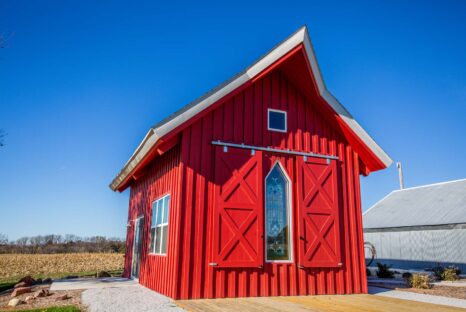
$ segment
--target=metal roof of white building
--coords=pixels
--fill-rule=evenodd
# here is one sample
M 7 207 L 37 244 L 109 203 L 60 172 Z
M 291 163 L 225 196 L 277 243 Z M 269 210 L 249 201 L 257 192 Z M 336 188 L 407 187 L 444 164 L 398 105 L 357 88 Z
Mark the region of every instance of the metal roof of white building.
M 363 225 L 364 229 L 432 225 L 444 225 L 451 224 L 466 223 L 466 179 L 458 180 L 393 191 L 369 209 L 363 215 Z

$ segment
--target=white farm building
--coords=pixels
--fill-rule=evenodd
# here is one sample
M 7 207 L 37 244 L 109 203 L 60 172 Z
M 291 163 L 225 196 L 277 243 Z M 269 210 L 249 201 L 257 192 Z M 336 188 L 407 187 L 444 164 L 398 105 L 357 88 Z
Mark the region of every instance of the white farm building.
M 374 245 L 377 253 L 376 262 L 391 264 L 394 268 L 407 269 L 423 269 L 430 268 L 438 264 L 446 266 L 451 265 L 458 266 L 462 272 L 466 272 L 466 179 L 464 179 L 393 191 L 369 209 L 363 215 L 364 240 Z

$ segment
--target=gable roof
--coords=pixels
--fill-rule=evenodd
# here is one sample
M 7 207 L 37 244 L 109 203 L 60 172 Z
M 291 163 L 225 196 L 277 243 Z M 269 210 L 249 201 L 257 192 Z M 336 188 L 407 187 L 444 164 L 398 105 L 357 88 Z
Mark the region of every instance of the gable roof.
M 376 164 L 371 166 L 370 171 L 380 170 L 389 166 L 393 162 L 390 158 L 349 113 L 327 89 L 322 78 L 306 27 L 304 26 L 270 51 L 252 65 L 181 109 L 155 125 L 151 128 L 123 168 L 114 179 L 110 185 L 111 190 L 123 190 L 127 185 L 129 179 L 151 153 L 156 145 L 161 143 L 164 137 L 215 103 L 235 90 L 258 77 L 263 72 L 287 54 L 301 45 L 304 47 L 305 54 L 315 80 L 319 94 L 354 135 L 363 148 L 367 149 Z
M 458 180 L 393 191 L 366 211 L 363 215 L 363 229 L 385 228 L 414 226 L 458 224 L 459 223 L 466 223 L 466 179 Z

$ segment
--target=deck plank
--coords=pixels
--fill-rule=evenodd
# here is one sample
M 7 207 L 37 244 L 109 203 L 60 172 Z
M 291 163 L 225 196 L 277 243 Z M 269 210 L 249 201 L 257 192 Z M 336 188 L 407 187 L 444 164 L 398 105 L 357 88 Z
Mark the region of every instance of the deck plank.
M 180 300 L 175 302 L 178 306 L 188 311 L 199 312 L 256 312 L 269 311 L 273 312 L 283 311 L 306 312 L 372 312 L 376 311 L 417 312 L 435 311 L 442 312 L 453 312 L 466 311 L 465 309 L 406 300 L 370 295 L 323 295 L 321 296 L 300 296 L 278 297 L 231 298 L 225 299 Z

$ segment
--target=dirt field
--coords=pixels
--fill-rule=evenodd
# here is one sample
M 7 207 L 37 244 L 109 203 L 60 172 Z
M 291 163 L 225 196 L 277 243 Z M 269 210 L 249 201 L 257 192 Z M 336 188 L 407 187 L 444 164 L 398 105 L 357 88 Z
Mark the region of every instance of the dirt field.
M 57 277 L 66 274 L 74 274 L 87 272 L 90 273 L 98 271 L 113 271 L 122 269 L 124 262 L 124 255 L 115 253 L 77 253 L 75 254 L 0 254 L 0 281 L 5 280 L 31 275 L 38 277 Z

